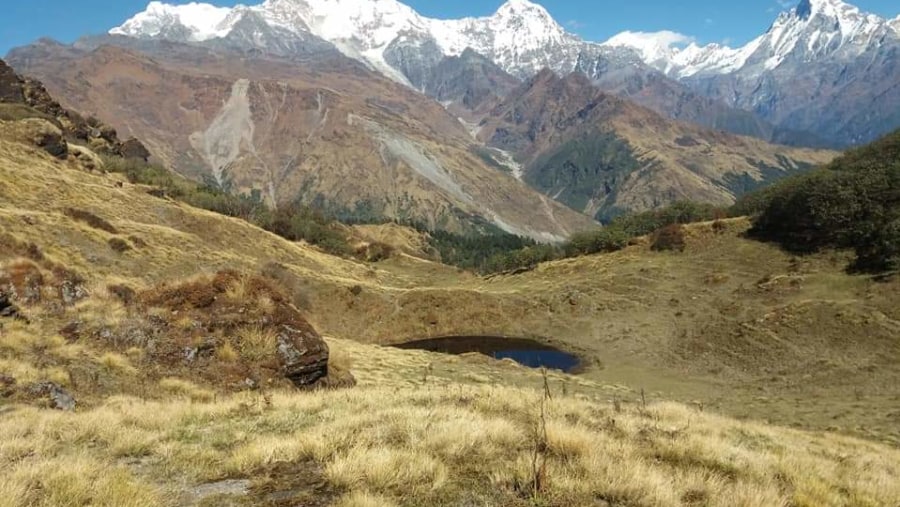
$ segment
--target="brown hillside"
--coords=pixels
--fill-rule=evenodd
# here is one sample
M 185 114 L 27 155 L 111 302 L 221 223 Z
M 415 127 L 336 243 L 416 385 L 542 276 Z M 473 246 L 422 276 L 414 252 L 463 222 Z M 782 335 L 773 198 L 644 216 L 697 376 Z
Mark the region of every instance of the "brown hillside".
M 38 45 L 16 51 L 12 62 L 20 71 L 39 78 L 62 102 L 105 117 L 120 130 L 141 138 L 165 165 L 196 180 L 211 179 L 238 192 L 254 192 L 273 204 L 299 199 L 369 218 L 387 217 L 420 222 L 431 227 L 460 231 L 491 224 L 511 232 L 544 240 L 559 239 L 574 231 L 595 226 L 592 221 L 544 197 L 502 171 L 487 165 L 475 152 L 472 139 L 466 129 L 438 103 L 366 69 L 351 60 L 330 53 L 301 62 L 244 58 L 176 45 L 148 54 L 111 46 L 85 51 Z
M 598 89 L 583 74 L 575 73 L 561 78 L 546 69 L 514 91 L 482 121 L 479 137 L 493 146 L 512 152 L 525 168 L 524 179 L 544 192 L 590 215 L 608 216 L 624 210 L 647 210 L 678 200 L 688 199 L 721 204 L 733 203 L 736 195 L 784 175 L 829 161 L 836 153 L 772 145 L 758 139 L 732 135 L 668 119 L 650 110 Z
M 331 505 L 643 505 L 784 506 L 895 505 L 900 498 L 900 455 L 887 445 L 819 431 L 800 431 L 759 423 L 762 419 L 817 430 L 826 428 L 896 443 L 897 283 L 847 276 L 829 255 L 796 260 L 771 247 L 740 238 L 743 221 L 687 227 L 684 252 L 653 253 L 645 242 L 618 253 L 550 263 L 526 274 L 485 279 L 403 255 L 372 265 L 335 258 L 303 244 L 291 243 L 247 224 L 150 195 L 148 189 L 86 167 L 80 159 L 61 161 L 17 136 L 28 122 L 0 122 L 0 269 L 16 288 L 16 313 L 0 310 L 0 505 Z M 588 362 L 583 375 L 546 374 L 479 356 L 450 357 L 360 343 L 389 343 L 427 335 L 474 332 L 538 336 L 582 354 Z M 303 329 L 300 314 L 328 338 L 332 371 L 351 369 L 358 387 L 337 391 L 299 392 L 266 372 L 272 341 L 265 331 L 272 321 Z M 156 326 L 158 334 L 144 344 L 132 330 L 134 321 Z M 74 412 L 47 410 L 44 403 L 66 406 L 75 399 Z M 710 413 L 719 410 L 758 421 L 742 422 Z M 234 384 L 255 366 L 262 375 Z M 124 251 L 111 248 L 113 238 L 132 246 Z

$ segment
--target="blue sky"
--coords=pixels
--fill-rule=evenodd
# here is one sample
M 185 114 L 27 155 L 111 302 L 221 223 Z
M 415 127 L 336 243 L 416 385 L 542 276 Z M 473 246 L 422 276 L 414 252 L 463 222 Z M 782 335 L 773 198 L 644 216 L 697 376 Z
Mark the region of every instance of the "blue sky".
M 742 44 L 764 31 L 771 23 L 778 12 L 795 4 L 796 0 L 626 0 L 535 0 L 547 8 L 556 19 L 570 30 L 589 40 L 602 41 L 623 30 L 646 31 L 671 30 L 695 37 L 700 42 L 725 42 L 735 45 Z M 35 0 L 28 1 L 4 0 L 3 14 L 0 18 L 0 55 L 5 54 L 11 47 L 26 44 L 42 36 L 48 36 L 69 43 L 80 35 L 103 32 L 145 8 L 147 0 Z M 505 0 L 405 0 L 422 14 L 439 18 L 487 15 L 495 11 Z M 851 1 L 864 10 L 892 18 L 900 14 L 900 6 L 896 0 L 857 0 Z M 211 0 L 217 5 L 235 5 L 235 0 Z M 249 5 L 262 0 L 242 0 Z M 185 3 L 184 0 L 168 0 L 173 3 Z

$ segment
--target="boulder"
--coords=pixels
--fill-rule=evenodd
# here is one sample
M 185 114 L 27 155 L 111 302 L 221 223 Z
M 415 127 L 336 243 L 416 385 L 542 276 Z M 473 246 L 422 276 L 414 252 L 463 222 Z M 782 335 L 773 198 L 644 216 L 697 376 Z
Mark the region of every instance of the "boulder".
M 277 335 L 277 351 L 283 373 L 296 387 L 309 387 L 328 375 L 328 364 L 329 350 L 327 345 L 320 335 L 309 325 L 298 327 L 290 325 L 282 325 Z
M 69 150 L 68 145 L 61 132 L 55 132 L 50 131 L 41 133 L 38 137 L 35 138 L 35 144 L 49 154 L 59 159 L 64 160 L 68 157 Z
M 147 162 L 152 154 L 148 150 L 138 139 L 132 138 L 122 143 L 119 149 L 119 155 L 125 159 L 134 160 L 140 160 Z
M 88 297 L 90 294 L 85 285 L 85 280 L 79 275 L 71 271 L 60 269 L 54 272 L 54 277 L 56 280 L 56 288 L 60 299 L 65 306 L 72 306 L 78 302 Z
M 52 408 L 65 411 L 74 411 L 76 407 L 77 403 L 74 397 L 59 385 L 53 382 L 43 382 L 33 385 L 30 390 L 34 396 L 47 396 Z
M 6 293 L 0 290 L 0 318 L 24 319 L 20 312 L 19 308 L 11 301 L 11 297 Z

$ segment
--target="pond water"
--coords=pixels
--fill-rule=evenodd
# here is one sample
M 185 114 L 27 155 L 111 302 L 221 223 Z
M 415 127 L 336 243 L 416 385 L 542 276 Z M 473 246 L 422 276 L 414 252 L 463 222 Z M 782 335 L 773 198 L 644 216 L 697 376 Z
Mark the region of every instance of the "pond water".
M 492 336 L 451 336 L 413 341 L 395 345 L 396 348 L 422 350 L 449 354 L 480 353 L 498 359 L 508 358 L 527 367 L 536 368 L 544 367 L 569 372 L 574 372 L 580 363 L 580 359 L 575 355 L 544 344 L 534 340 L 522 338 L 511 338 Z

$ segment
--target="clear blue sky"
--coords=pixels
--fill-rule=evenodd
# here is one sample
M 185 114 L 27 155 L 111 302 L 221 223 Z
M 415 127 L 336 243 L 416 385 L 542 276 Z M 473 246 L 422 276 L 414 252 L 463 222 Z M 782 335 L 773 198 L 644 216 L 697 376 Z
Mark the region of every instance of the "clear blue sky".
M 734 45 L 744 43 L 764 31 L 785 6 L 793 6 L 798 0 L 616 0 L 535 0 L 547 8 L 556 19 L 570 30 L 589 40 L 602 41 L 623 30 L 646 31 L 671 30 L 695 37 L 701 42 L 727 42 Z M 0 18 L 0 55 L 5 54 L 11 47 L 26 44 L 42 36 L 48 36 L 69 43 L 81 35 L 104 32 L 146 7 L 147 0 L 2 0 L 4 4 Z M 489 15 L 505 0 L 406 0 L 407 4 L 426 15 L 440 18 Z M 900 3 L 896 0 L 850 0 L 864 10 L 891 18 L 900 14 Z M 216 5 L 235 5 L 236 0 L 210 0 Z M 257 4 L 262 0 L 242 0 L 246 4 Z M 183 0 L 168 0 L 172 3 L 187 3 Z

